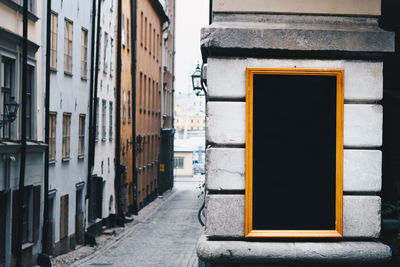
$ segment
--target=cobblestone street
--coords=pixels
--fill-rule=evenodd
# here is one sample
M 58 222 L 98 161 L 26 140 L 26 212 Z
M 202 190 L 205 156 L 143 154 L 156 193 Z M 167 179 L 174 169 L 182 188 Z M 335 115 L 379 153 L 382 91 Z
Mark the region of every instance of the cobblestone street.
M 197 219 L 197 213 L 202 203 L 203 197 L 198 197 L 200 193 L 198 186 L 203 182 L 183 180 L 175 182 L 174 192 L 159 206 L 151 211 L 142 211 L 151 213 L 147 218 L 139 222 L 131 228 L 119 239 L 105 246 L 86 258 L 76 262 L 74 266 L 192 266 L 197 264 L 197 258 L 195 250 L 196 244 L 202 230 L 202 228 Z

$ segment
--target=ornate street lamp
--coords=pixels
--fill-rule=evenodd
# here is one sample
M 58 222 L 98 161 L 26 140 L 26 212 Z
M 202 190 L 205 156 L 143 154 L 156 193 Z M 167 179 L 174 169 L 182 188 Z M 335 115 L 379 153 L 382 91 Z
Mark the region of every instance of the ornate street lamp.
M 17 112 L 19 107 L 19 103 L 16 102 L 14 97 L 10 96 L 8 100 L 6 100 L 4 105 L 5 107 L 5 113 L 3 114 L 3 118 L 4 119 L 0 120 L 0 128 L 2 127 L 8 122 L 12 123 L 16 118 L 17 116 Z
M 205 96 L 206 94 L 206 89 L 204 84 L 203 75 L 203 65 L 201 69 L 198 63 L 194 73 L 191 75 L 192 81 L 193 90 L 196 94 L 198 96 Z

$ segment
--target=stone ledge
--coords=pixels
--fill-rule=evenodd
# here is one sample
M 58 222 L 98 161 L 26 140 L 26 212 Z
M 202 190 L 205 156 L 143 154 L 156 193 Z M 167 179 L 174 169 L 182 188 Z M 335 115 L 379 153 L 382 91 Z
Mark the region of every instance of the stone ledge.
M 338 17 L 338 23 L 331 21 L 328 23 L 319 22 L 310 16 L 301 16 L 305 22 L 300 24 L 298 21 L 290 22 L 282 22 L 282 19 L 288 16 L 282 15 L 267 22 L 260 22 L 260 23 L 241 21 L 231 22 L 215 22 L 201 30 L 201 46 L 203 51 L 210 54 L 217 55 L 222 51 L 228 49 L 236 49 L 236 55 L 246 55 L 248 51 L 257 50 L 262 55 L 274 51 L 301 51 L 314 52 L 319 51 L 332 52 L 373 53 L 394 52 L 394 33 L 385 31 L 379 28 L 377 22 L 373 24 L 367 23 L 361 25 L 356 23 L 351 23 L 339 24 L 343 21 Z M 270 17 L 265 14 L 265 18 Z
M 384 263 L 390 260 L 391 256 L 391 249 L 387 246 L 379 242 L 354 242 L 350 241 L 334 242 L 257 242 L 235 241 L 209 241 L 202 235 L 197 245 L 197 254 L 202 261 L 213 264 L 241 264 L 239 263 L 254 264 L 303 264 L 307 263 L 316 264 L 341 264 L 358 264 L 358 266 L 363 266 L 370 264 Z

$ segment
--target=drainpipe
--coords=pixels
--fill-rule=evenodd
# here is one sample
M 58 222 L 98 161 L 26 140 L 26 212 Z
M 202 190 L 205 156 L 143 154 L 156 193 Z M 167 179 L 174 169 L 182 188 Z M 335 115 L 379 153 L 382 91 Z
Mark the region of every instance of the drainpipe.
M 93 100 L 94 74 L 93 76 L 94 70 L 94 59 L 95 43 L 96 9 L 96 0 L 93 0 L 92 14 L 91 45 L 91 50 L 90 73 L 90 85 L 89 108 L 89 142 L 88 163 L 87 186 L 87 191 L 85 199 L 86 197 L 90 202 L 91 174 L 92 176 L 93 162 L 94 154 L 93 149 L 91 145 L 94 138 L 92 128 L 93 130 L 93 104 L 94 98 Z
M 51 0 L 47 0 L 46 29 L 46 61 L 45 94 L 45 142 L 46 146 L 45 155 L 44 178 L 44 205 L 43 222 L 42 245 L 42 251 L 47 252 L 48 245 L 47 241 L 48 231 L 48 216 L 49 212 L 48 203 L 49 176 L 49 120 L 50 98 L 50 47 L 51 43 L 50 39 L 51 31 Z
M 137 57 L 137 0 L 130 1 L 131 5 L 131 43 L 132 47 L 131 60 L 132 64 L 131 68 L 132 82 L 132 107 L 131 112 L 133 113 L 131 117 L 132 117 L 132 160 L 133 182 L 132 192 L 133 200 L 133 212 L 136 216 L 138 214 L 137 199 L 137 186 L 138 186 L 137 182 L 136 159 L 136 79 Z
M 92 133 L 92 139 L 90 144 L 92 156 L 91 157 L 92 161 L 90 167 L 91 171 L 89 179 L 91 180 L 91 177 L 94 169 L 95 151 L 96 130 L 97 120 L 96 112 L 98 109 L 97 95 L 99 66 L 99 50 L 100 28 L 101 5 L 101 0 L 98 0 L 97 22 L 96 43 L 95 60 L 94 87 L 93 103 L 92 118 L 92 122 L 93 124 L 91 129 Z M 96 212 L 89 203 L 89 220 L 96 217 L 95 212 Z M 95 201 L 95 199 L 91 199 L 88 201 Z M 100 133 L 100 128 L 99 131 Z
M 122 209 L 121 196 L 120 194 L 121 180 L 120 151 L 121 143 L 121 135 L 120 131 L 121 115 L 120 111 L 121 99 L 121 70 L 122 66 L 121 57 L 121 29 L 122 7 L 122 0 L 117 0 L 117 43 L 116 48 L 117 46 L 116 83 L 116 103 L 115 107 L 116 115 L 116 130 L 115 153 L 115 180 L 114 184 L 115 190 L 117 207 L 117 211 L 118 215 L 125 215 Z
M 213 10 L 212 12 L 213 4 L 213 0 L 209 0 L 209 24 L 212 24 L 212 18 Z
M 18 205 L 19 209 L 19 216 L 17 232 L 17 254 L 16 265 L 21 267 L 22 261 L 22 234 L 23 224 L 22 226 L 24 211 L 24 193 L 25 171 L 26 149 L 26 113 L 27 115 L 26 106 L 27 78 L 27 53 L 28 45 L 27 41 L 28 37 L 28 0 L 23 0 L 23 28 L 22 63 L 22 103 L 21 105 L 22 113 L 20 117 L 21 119 L 21 149 L 20 166 L 19 189 Z

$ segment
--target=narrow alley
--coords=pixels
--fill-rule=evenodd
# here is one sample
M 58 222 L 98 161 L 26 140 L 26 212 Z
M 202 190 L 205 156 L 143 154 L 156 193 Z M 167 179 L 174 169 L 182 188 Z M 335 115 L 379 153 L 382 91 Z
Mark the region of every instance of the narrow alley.
M 197 219 L 197 213 L 203 201 L 203 196 L 199 197 L 200 193 L 199 185 L 203 182 L 183 178 L 175 182 L 174 190 L 172 194 L 166 196 L 165 201 L 160 205 L 152 210 L 144 208 L 143 212 L 148 212 L 151 214 L 147 218 L 139 222 L 131 228 L 118 240 L 97 251 L 88 257 L 76 262 L 74 266 L 197 266 L 197 258 L 195 250 L 196 244 L 202 232 L 202 228 Z

